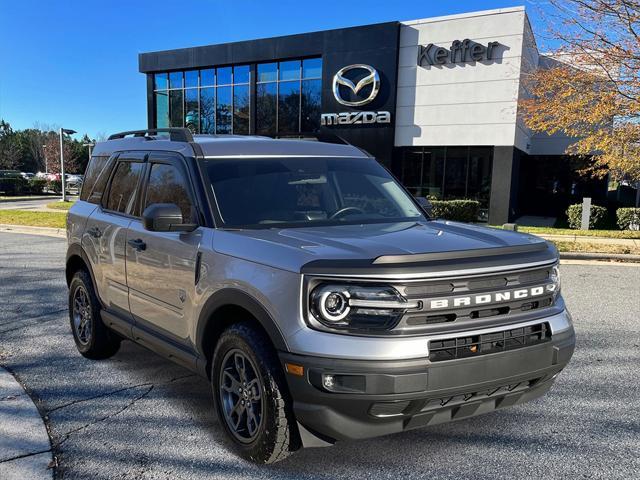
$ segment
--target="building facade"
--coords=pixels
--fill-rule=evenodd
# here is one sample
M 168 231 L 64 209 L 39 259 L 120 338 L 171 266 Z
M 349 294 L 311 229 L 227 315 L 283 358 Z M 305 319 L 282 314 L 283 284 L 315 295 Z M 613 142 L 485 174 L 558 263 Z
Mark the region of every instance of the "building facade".
M 319 134 L 333 134 L 370 152 L 391 170 L 413 194 L 441 199 L 474 199 L 480 201 L 483 219 L 499 225 L 525 214 L 555 216 L 581 196 L 606 196 L 606 186 L 601 182 L 586 182 L 575 173 L 577 160 L 563 155 L 571 139 L 555 136 L 531 135 L 518 115 L 518 100 L 527 95 L 525 76 L 530 70 L 552 64 L 552 60 L 539 54 L 524 8 L 519 7 L 411 21 L 393 22 L 264 39 L 140 54 L 138 70 L 147 75 L 148 127 L 186 126 L 196 133 L 307 137 Z

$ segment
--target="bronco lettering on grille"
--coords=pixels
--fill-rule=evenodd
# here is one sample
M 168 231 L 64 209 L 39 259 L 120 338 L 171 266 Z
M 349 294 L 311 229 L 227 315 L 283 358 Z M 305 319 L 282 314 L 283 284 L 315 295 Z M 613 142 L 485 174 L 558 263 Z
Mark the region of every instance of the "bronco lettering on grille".
M 434 299 L 426 302 L 425 308 L 432 310 L 490 304 L 541 296 L 545 294 L 551 294 L 555 289 L 555 284 L 548 284 L 544 286 L 538 286 L 513 290 L 481 294 L 469 296 L 462 296 L 447 298 Z

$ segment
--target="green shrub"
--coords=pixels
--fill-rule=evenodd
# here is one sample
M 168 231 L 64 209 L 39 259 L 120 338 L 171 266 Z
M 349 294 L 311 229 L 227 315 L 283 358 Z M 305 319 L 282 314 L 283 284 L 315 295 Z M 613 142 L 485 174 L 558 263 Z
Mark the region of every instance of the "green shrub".
M 27 185 L 27 181 L 23 177 L 19 176 L 20 177 L 0 177 L 0 192 L 6 195 L 19 195 L 25 192 Z
M 39 194 L 43 193 L 44 189 L 47 184 L 47 180 L 42 178 L 32 178 L 28 181 L 27 190 L 28 188 L 28 193 L 33 194 Z
M 632 225 L 634 225 L 636 231 L 640 223 L 640 208 L 636 207 L 637 208 L 621 208 L 617 209 L 616 214 L 617 220 L 617 224 L 621 230 L 630 230 Z
M 607 208 L 600 206 L 592 205 L 590 214 L 589 225 L 589 229 L 601 229 L 606 227 L 607 217 Z M 581 229 L 582 213 L 582 204 L 574 204 L 569 206 L 566 212 L 568 219 L 569 227 L 572 229 Z
M 445 201 L 437 200 L 430 200 L 432 207 L 433 216 L 436 218 L 440 218 L 448 220 L 464 222 L 475 222 L 478 218 L 480 207 L 480 202 L 473 200 L 449 200 Z
M 61 180 L 47 180 L 46 186 L 47 190 L 52 191 L 57 194 L 60 194 L 62 191 L 62 184 Z

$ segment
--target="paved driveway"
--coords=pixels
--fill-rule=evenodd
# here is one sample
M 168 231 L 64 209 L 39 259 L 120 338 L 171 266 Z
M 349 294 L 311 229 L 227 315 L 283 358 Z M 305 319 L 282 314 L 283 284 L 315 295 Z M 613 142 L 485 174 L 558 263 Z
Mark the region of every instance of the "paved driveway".
M 76 352 L 69 330 L 66 309 L 66 287 L 63 280 L 64 240 L 0 232 L 0 363 L 10 368 L 31 391 L 48 420 L 55 442 L 59 442 L 59 479 L 110 478 L 344 478 L 393 479 L 404 478 L 630 478 L 640 472 L 640 268 L 632 266 L 563 265 L 564 294 L 575 318 L 579 346 L 572 362 L 548 395 L 528 404 L 463 421 L 360 442 L 346 442 L 327 449 L 307 449 L 276 465 L 261 468 L 238 459 L 225 447 L 222 430 L 214 418 L 207 382 L 128 341 L 110 361 L 87 361 Z
M 59 201 L 62 198 L 59 195 L 55 196 L 51 196 L 47 198 L 24 199 L 18 200 L 4 200 L 0 201 L 0 210 L 7 209 L 13 209 L 35 211 L 52 211 L 52 209 L 48 209 L 46 205 L 53 202 Z M 73 201 L 77 200 L 77 197 L 67 195 L 67 201 Z

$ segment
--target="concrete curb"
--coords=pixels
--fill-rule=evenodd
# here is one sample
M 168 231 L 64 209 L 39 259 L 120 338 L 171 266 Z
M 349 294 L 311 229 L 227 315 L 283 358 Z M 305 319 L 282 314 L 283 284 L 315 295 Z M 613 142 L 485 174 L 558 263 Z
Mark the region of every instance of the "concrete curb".
M 560 259 L 575 260 L 592 260 L 607 261 L 630 262 L 634 263 L 639 262 L 640 264 L 640 255 L 626 254 L 613 254 L 599 253 L 577 252 L 560 252 Z
M 19 202 L 43 200 L 47 200 L 51 199 L 51 201 L 56 201 L 54 200 L 60 199 L 61 195 L 60 194 L 56 195 L 46 195 L 26 197 L 25 196 L 19 197 L 14 197 L 1 199 L 0 202 L 1 203 Z
M 52 448 L 47 430 L 37 408 L 27 393 L 9 371 L 0 366 L 0 478 L 4 480 L 32 479 L 37 480 L 44 479 L 49 480 L 53 479 L 53 469 L 49 467 L 53 459 L 52 454 Z
M 16 225 L 4 224 L 0 224 L 0 232 L 6 232 L 26 234 L 30 234 L 46 236 L 50 236 L 60 238 L 66 238 L 66 230 L 59 228 L 42 227 L 28 226 Z

